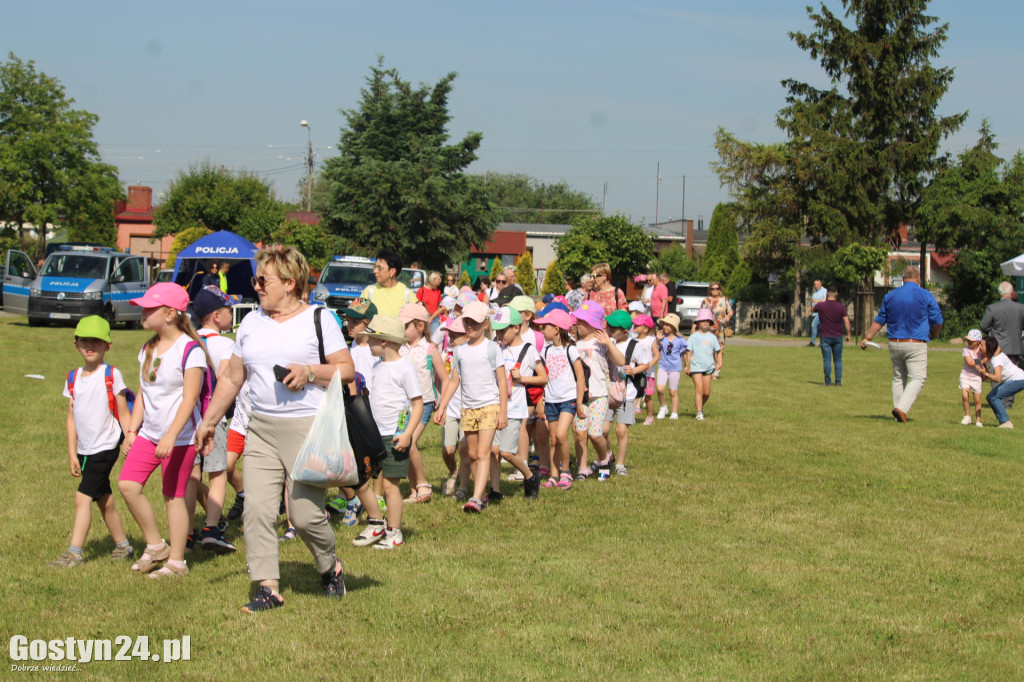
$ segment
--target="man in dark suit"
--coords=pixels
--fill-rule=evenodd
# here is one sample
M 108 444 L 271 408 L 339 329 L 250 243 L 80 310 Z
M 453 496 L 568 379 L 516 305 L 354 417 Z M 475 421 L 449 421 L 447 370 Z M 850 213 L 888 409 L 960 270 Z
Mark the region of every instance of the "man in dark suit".
M 1024 328 L 1024 305 L 1016 302 L 1012 299 L 1014 288 L 1010 283 L 1003 281 L 998 286 L 1000 300 L 987 306 L 980 326 L 983 333 L 994 337 L 997 341 L 1005 354 L 1019 367 L 1024 368 L 1024 352 L 1021 335 Z

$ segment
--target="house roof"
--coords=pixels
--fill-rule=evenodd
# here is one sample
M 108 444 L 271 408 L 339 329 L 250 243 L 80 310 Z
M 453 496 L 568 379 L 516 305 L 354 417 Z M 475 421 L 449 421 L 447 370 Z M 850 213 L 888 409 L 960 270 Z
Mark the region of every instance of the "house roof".
M 572 226 L 565 224 L 549 224 L 521 223 L 501 222 L 497 228 L 497 232 L 520 232 L 532 237 L 546 237 L 553 238 L 562 236 L 568 232 Z

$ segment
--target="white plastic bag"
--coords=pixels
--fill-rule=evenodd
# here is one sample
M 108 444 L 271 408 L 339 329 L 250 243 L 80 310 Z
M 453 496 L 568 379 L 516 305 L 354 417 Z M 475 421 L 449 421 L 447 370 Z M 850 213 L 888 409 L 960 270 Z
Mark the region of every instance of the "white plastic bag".
M 355 455 L 348 436 L 344 397 L 344 387 L 340 377 L 340 372 L 336 371 L 319 407 L 310 429 L 296 457 L 291 476 L 294 481 L 317 487 L 354 486 L 359 479 Z

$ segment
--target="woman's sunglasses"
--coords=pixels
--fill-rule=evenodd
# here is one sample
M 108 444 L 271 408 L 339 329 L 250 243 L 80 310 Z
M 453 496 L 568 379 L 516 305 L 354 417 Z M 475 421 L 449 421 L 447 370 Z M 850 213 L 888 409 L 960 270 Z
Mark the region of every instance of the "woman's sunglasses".
M 249 278 L 254 289 L 258 286 L 262 289 L 265 289 L 267 281 L 279 281 L 283 278 L 275 277 L 269 277 L 261 275 L 259 276 Z

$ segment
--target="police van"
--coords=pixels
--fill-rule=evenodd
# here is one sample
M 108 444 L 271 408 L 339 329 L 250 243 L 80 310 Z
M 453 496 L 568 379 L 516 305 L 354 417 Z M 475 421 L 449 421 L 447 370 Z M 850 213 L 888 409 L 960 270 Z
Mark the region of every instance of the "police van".
M 336 255 L 327 264 L 322 271 L 316 286 L 310 295 L 310 304 L 323 305 L 335 312 L 350 305 L 353 300 L 359 297 L 365 288 L 376 283 L 373 268 L 377 260 L 365 257 Z M 404 268 L 397 278 L 409 288 L 411 302 L 415 302 L 415 294 L 425 281 L 424 270 Z
M 39 326 L 52 322 L 75 322 L 88 315 L 102 315 L 112 324 L 119 322 L 132 323 L 141 322 L 141 308 L 129 305 L 130 300 L 142 296 L 149 286 L 148 258 L 117 252 L 110 247 L 76 245 L 59 248 L 48 255 L 38 274 L 26 254 L 13 250 L 8 252 L 4 279 L 3 300 L 6 312 L 28 315 L 29 326 Z

